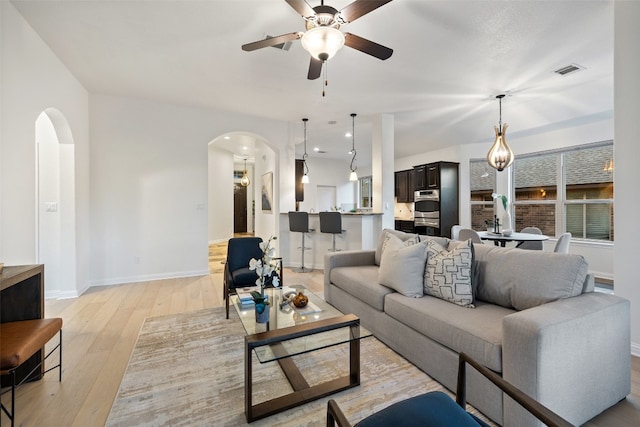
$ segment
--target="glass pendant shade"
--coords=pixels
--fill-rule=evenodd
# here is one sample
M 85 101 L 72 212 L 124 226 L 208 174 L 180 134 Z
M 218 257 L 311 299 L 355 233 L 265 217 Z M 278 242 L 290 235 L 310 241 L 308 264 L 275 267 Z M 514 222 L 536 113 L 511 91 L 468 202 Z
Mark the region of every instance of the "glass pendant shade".
M 339 30 L 333 27 L 325 26 L 320 26 L 311 29 L 305 32 L 301 39 L 302 46 L 306 50 L 315 58 L 322 61 L 326 61 L 332 57 L 344 46 L 345 40 L 344 34 Z
M 501 171 L 510 166 L 513 162 L 515 155 L 507 143 L 506 138 L 507 123 L 504 123 L 501 128 L 494 126 L 495 134 L 495 141 L 487 155 L 487 160 L 490 166 L 491 166 L 499 171 Z
M 244 187 L 246 187 L 250 185 L 250 179 L 249 179 L 246 167 L 246 158 L 245 161 L 245 167 L 243 172 L 243 176 L 241 177 L 240 184 Z
M 350 181 L 357 181 L 358 179 L 358 177 L 356 171 L 351 171 L 349 178 Z
M 309 178 L 307 174 L 306 173 L 302 176 L 301 181 L 301 183 L 306 184 L 310 183 L 309 182 Z

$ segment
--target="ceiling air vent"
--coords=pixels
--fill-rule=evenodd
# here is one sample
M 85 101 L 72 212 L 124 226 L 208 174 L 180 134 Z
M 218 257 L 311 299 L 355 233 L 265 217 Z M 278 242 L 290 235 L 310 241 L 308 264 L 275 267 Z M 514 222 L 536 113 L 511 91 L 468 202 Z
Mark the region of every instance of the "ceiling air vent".
M 284 50 L 287 51 L 290 49 L 292 42 L 290 41 L 283 43 L 271 46 L 271 47 L 276 48 L 280 50 Z M 265 40 L 267 40 L 273 38 L 273 36 L 267 35 L 265 38 Z
M 570 65 L 562 67 L 554 71 L 554 73 L 564 76 L 568 74 L 582 70 L 585 68 L 577 64 L 570 64 Z

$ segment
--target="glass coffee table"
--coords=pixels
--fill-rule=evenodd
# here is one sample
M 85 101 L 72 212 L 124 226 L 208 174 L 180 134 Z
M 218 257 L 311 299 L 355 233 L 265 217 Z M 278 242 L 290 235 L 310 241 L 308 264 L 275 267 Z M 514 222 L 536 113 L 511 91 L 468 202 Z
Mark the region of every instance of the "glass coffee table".
M 351 313 L 345 315 L 302 286 L 296 285 L 264 290 L 269 295 L 270 307 L 270 320 L 266 323 L 255 323 L 254 307 L 241 305 L 239 298 L 235 295 L 231 296 L 231 301 L 240 318 L 246 333 L 245 340 L 245 414 L 249 423 L 360 384 L 360 339 L 371 336 L 371 332 L 360 326 L 360 319 Z M 291 357 L 341 344 L 349 344 L 349 374 L 320 384 L 309 385 Z M 260 363 L 277 362 L 294 390 L 288 394 L 253 405 L 252 352 Z M 285 294 L 290 291 L 297 292 L 302 291 L 310 299 L 307 307 L 300 309 L 294 308 L 292 304 L 279 308 Z

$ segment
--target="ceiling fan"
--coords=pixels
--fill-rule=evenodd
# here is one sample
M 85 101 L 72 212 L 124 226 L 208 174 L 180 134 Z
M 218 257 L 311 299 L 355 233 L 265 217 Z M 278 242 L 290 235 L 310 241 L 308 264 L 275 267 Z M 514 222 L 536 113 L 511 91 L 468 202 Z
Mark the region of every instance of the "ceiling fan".
M 300 39 L 303 46 L 311 55 L 307 79 L 313 80 L 320 77 L 323 63 L 329 59 L 344 45 L 383 60 L 390 58 L 394 50 L 351 33 L 342 33 L 339 28 L 384 5 L 393 0 L 356 0 L 339 11 L 331 6 L 325 5 L 323 0 L 319 6 L 312 7 L 304 0 L 284 0 L 305 19 L 306 32 L 295 32 L 269 38 L 242 45 L 243 51 L 251 51 Z

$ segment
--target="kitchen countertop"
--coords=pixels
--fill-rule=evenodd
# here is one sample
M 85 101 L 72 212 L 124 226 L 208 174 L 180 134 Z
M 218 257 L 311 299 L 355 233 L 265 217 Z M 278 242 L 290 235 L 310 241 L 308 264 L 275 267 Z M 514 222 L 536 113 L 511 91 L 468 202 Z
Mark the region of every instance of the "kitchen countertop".
M 340 212 L 342 215 L 359 216 L 383 215 L 383 213 L 373 212 Z M 317 215 L 320 213 L 316 212 L 309 212 L 309 215 Z M 281 213 L 281 215 L 288 215 L 288 212 L 283 212 L 285 213 Z

